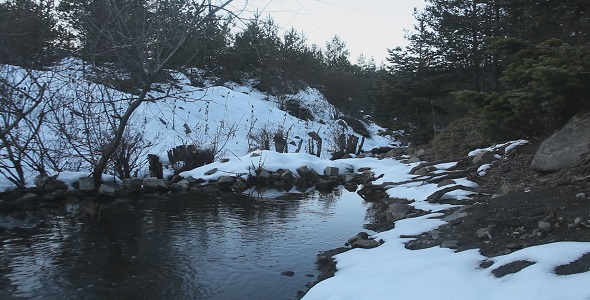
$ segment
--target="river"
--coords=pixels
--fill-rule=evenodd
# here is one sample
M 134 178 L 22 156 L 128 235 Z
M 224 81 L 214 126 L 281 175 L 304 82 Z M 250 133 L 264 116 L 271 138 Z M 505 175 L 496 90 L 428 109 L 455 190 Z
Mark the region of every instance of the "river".
M 357 194 L 341 189 L 329 194 L 290 194 L 277 197 L 251 197 L 231 195 L 195 193 L 174 196 L 167 199 L 155 198 L 138 201 L 121 201 L 113 205 L 99 221 L 79 219 L 67 214 L 54 215 L 39 228 L 26 231 L 13 231 L 0 235 L 0 298 L 81 299 L 293 299 L 298 290 L 304 290 L 307 282 L 315 280 L 315 258 L 319 251 L 341 247 L 346 240 L 362 230 L 369 206 Z M 281 275 L 286 271 L 293 271 L 293 276 Z

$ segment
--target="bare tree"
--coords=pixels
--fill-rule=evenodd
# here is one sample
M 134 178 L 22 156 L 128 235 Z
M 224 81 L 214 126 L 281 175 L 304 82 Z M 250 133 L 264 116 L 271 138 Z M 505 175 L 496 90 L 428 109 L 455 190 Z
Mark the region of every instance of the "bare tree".
M 19 188 L 25 188 L 27 176 L 32 170 L 42 174 L 46 174 L 46 166 L 56 166 L 45 144 L 46 140 L 42 132 L 43 124 L 55 98 L 55 91 L 48 91 L 48 87 L 54 79 L 33 70 L 3 64 L 0 68 L 0 156 L 0 173 Z M 53 84 L 54 89 L 59 89 L 60 84 Z
M 68 3 L 86 12 L 75 16 L 83 45 L 82 57 L 91 63 L 95 79 L 108 85 L 110 80 L 126 76 L 131 86 L 131 97 L 122 99 L 112 98 L 104 98 L 106 111 L 110 112 L 106 121 L 113 132 L 102 132 L 105 143 L 101 146 L 101 152 L 97 160 L 92 160 L 94 181 L 99 182 L 112 157 L 116 154 L 123 140 L 133 114 L 145 101 L 157 100 L 150 94 L 156 82 L 161 81 L 165 70 L 172 61 L 177 61 L 179 52 L 191 37 L 210 22 L 214 21 L 218 13 L 225 10 L 232 0 L 224 0 L 216 4 L 209 0 L 130 1 L 114 0 L 95 0 L 81 3 L 75 1 Z M 116 109 L 106 108 L 106 106 L 117 107 Z M 120 86 L 113 86 L 122 90 Z

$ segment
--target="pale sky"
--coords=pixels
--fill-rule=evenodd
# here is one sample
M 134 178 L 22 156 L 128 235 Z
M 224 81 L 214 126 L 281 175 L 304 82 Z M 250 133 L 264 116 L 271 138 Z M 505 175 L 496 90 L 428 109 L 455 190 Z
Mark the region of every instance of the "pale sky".
M 270 14 L 278 25 L 287 30 L 293 27 L 307 36 L 308 44 L 316 44 L 324 49 L 327 41 L 331 40 L 334 35 L 338 35 L 346 44 L 351 54 L 350 59 L 354 63 L 360 54 L 364 54 L 367 58 L 374 57 L 378 66 L 387 56 L 387 49 L 408 44 L 404 38 L 404 29 L 412 30 L 414 23 L 413 10 L 416 6 L 420 10 L 424 8 L 425 4 L 424 0 L 279 0 L 235 0 L 231 5 L 234 10 L 242 11 L 242 17 L 258 11 L 263 18 Z

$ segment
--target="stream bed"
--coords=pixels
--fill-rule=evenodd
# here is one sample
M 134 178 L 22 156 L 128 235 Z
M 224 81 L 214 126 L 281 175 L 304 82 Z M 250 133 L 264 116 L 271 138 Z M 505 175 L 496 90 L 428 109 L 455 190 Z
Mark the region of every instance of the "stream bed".
M 317 274 L 315 259 L 319 251 L 341 247 L 351 237 L 363 229 L 369 207 L 357 194 L 340 189 L 330 194 L 321 194 L 315 191 L 307 194 L 288 194 L 276 197 L 250 197 L 225 194 L 190 193 L 163 199 L 156 198 L 137 201 L 119 201 L 99 221 L 78 219 L 67 215 L 53 216 L 38 228 L 25 231 L 6 232 L 0 235 L 0 298 L 71 299 L 293 299 L 298 290 L 304 290 L 307 282 L 314 281 Z

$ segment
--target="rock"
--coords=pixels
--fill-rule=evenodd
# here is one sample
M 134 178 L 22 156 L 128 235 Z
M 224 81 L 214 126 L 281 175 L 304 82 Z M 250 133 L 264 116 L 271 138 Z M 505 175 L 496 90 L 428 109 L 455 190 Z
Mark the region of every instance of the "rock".
M 409 213 L 413 211 L 413 207 L 407 204 L 397 203 L 397 202 L 392 204 L 382 213 L 385 215 L 386 221 L 387 223 L 391 223 L 396 221 L 398 220 L 405 219 Z
M 293 183 L 295 180 L 293 173 L 289 170 L 285 170 L 280 176 L 280 180 L 288 184 L 293 184 Z
M 309 176 L 311 172 L 311 170 L 306 166 L 302 166 L 298 168 L 297 167 L 296 171 L 300 177 L 305 178 Z
M 219 178 L 217 184 L 220 185 L 231 185 L 235 182 L 235 178 L 230 176 L 223 176 Z
M 417 170 L 412 174 L 416 175 L 423 176 L 428 174 L 429 172 L 430 171 L 426 168 L 424 167 Z
M 584 193 L 579 193 L 574 196 L 578 199 L 584 199 L 586 198 L 586 194 Z
M 456 184 L 456 181 L 455 181 L 451 179 L 446 179 L 437 184 L 437 187 L 441 187 L 443 186 Z
M 149 193 L 153 193 L 157 192 L 162 188 L 166 188 L 166 185 L 164 181 L 155 177 L 147 177 L 149 178 L 144 178 L 142 182 L 144 192 Z
M 137 192 L 142 190 L 142 186 L 143 180 L 142 178 L 125 178 L 127 179 L 123 179 L 123 188 L 130 191 L 134 191 Z
M 418 157 L 414 156 L 412 157 L 405 162 L 409 164 L 413 163 L 416 163 L 421 161 Z
M 317 184 L 316 182 L 315 189 L 317 190 L 321 193 L 331 193 L 333 189 L 337 186 L 338 186 L 338 183 L 334 181 L 330 180 L 320 180 Z
M 271 176 L 272 176 L 270 172 L 264 169 L 262 169 L 261 171 L 260 169 L 260 173 L 259 171 L 257 175 L 258 178 L 267 179 L 271 178 Z
M 442 218 L 442 221 L 451 222 L 467 216 L 468 216 L 468 213 L 464 212 L 457 212 L 450 215 L 446 216 Z
M 443 248 L 456 249 L 458 245 L 458 241 L 456 240 L 447 240 L 443 241 L 440 247 Z
M 174 191 L 181 192 L 186 191 L 190 189 L 190 185 L 188 181 L 185 179 L 182 180 L 176 183 L 173 183 L 170 188 Z
M 45 191 L 52 192 L 58 190 L 68 190 L 68 188 L 67 184 L 53 177 L 47 176 L 42 176 L 40 175 L 35 178 L 35 185 L 39 187 L 44 189 Z
M 379 242 L 373 239 L 368 239 L 364 240 L 357 240 L 355 243 L 351 244 L 351 248 L 355 248 L 370 249 L 379 246 Z
M 538 228 L 543 231 L 548 231 L 551 227 L 551 223 L 543 221 L 539 221 L 538 224 Z
M 373 239 L 369 238 L 369 237 L 368 233 L 364 232 L 359 232 L 358 234 L 351 238 L 350 238 L 346 244 L 352 248 L 362 248 L 367 249 L 374 248 L 380 245 L 381 244 L 377 241 Z
M 324 170 L 324 175 L 329 176 L 338 176 L 339 174 L 339 168 L 337 167 L 326 167 Z
M 189 176 L 184 179 L 185 180 L 190 184 L 190 185 L 200 183 L 198 182 L 203 182 L 199 180 L 194 178 L 195 177 Z
M 219 161 L 222 163 L 225 163 L 230 161 L 230 159 L 228 158 L 223 158 Z
M 394 148 L 386 146 L 384 146 L 377 148 L 373 148 L 371 151 L 371 153 L 376 154 L 381 154 L 386 153 L 392 150 L 394 150 Z M 403 149 L 399 148 L 396 148 L 402 151 L 402 155 L 403 153 Z
M 93 191 L 96 189 L 96 185 L 92 177 L 82 177 L 78 179 L 79 184 L 78 187 L 80 191 Z
M 358 184 L 354 182 L 348 182 L 350 183 L 346 183 L 344 186 L 345 189 L 350 192 L 355 192 L 358 188 Z
M 370 171 L 372 169 L 369 167 L 362 167 L 357 170 L 357 171 L 362 173 L 366 171 Z
M 61 189 L 58 189 L 47 195 L 45 197 L 44 201 L 47 202 L 55 202 L 64 198 L 65 198 L 66 194 L 66 191 Z
M 281 272 L 281 275 L 285 276 L 290 277 L 294 276 L 296 274 L 292 271 L 285 271 Z
M 236 193 L 240 193 L 244 192 L 247 188 L 247 186 L 244 182 L 240 180 L 236 180 L 234 184 L 231 186 L 231 190 L 235 192 Z
M 98 190 L 98 194 L 100 195 L 109 196 L 114 196 L 116 192 L 115 188 L 105 184 L 101 184 Z
M 348 173 L 344 175 L 343 179 L 345 183 L 349 183 L 355 181 L 357 175 L 352 173 Z
M 26 194 L 16 200 L 15 199 L 15 204 L 22 207 L 26 208 L 31 206 L 40 198 L 37 194 L 31 193 L 26 193 Z
M 523 247 L 522 245 L 515 243 L 510 243 L 505 246 L 505 248 L 506 248 L 513 251 L 516 250 L 522 249 Z
M 216 168 L 214 168 L 209 170 L 203 173 L 207 176 L 212 175 L 218 171 L 218 169 Z
M 346 244 L 346 245 L 351 247 L 352 248 L 359 248 L 368 249 L 377 247 L 380 243 L 373 239 L 369 239 L 369 234 L 365 232 L 359 232 L 354 236 L 350 238 Z
M 580 117 L 574 116 L 561 130 L 554 134 L 543 142 L 535 154 L 530 167 L 533 170 L 547 172 L 558 171 L 566 168 L 572 166 L 580 160 L 582 155 L 589 152 L 590 138 L 590 113 Z
M 364 232 L 359 232 L 359 233 L 348 240 L 347 244 L 350 245 L 360 239 L 368 239 L 369 237 L 368 233 Z
M 421 149 L 423 148 L 419 149 L 415 152 L 415 154 L 414 155 L 418 157 L 421 157 L 425 155 L 426 153 L 425 149 Z
M 495 157 L 493 153 L 488 151 L 483 151 L 474 156 L 472 160 L 473 165 L 478 166 L 484 165 L 485 164 L 489 164 L 495 161 Z
M 476 236 L 480 239 L 487 239 L 492 240 L 491 229 L 491 228 L 487 227 L 489 228 L 481 228 L 476 231 Z

